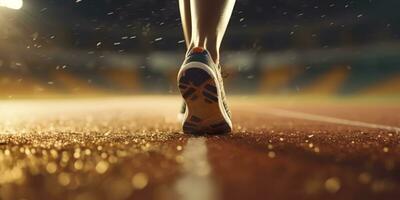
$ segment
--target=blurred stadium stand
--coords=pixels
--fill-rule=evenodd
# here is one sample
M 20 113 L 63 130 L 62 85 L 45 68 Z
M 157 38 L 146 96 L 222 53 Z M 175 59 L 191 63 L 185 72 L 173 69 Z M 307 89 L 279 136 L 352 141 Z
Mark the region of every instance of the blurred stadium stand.
M 26 1 L 23 9 L 17 11 L 0 8 L 0 97 L 4 98 L 18 96 L 70 94 L 131 94 L 176 93 L 176 73 L 182 61 L 185 49 L 177 5 L 177 1 L 145 0 L 121 1 L 95 0 L 70 1 L 36 0 L 38 1 Z M 306 0 L 300 1 L 282 0 L 260 1 L 238 0 L 223 46 L 222 62 L 227 75 L 226 84 L 230 94 L 270 94 L 367 95 L 400 95 L 400 21 L 399 2 L 395 0 L 382 1 L 344 0 L 328 1 Z

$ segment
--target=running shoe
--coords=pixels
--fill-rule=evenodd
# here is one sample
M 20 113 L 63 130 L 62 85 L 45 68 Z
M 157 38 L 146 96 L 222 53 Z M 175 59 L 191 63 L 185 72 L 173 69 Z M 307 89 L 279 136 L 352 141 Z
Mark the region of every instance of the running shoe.
M 189 52 L 178 74 L 178 86 L 184 100 L 185 104 L 183 120 L 182 124 L 184 133 L 197 134 L 221 134 L 231 132 L 232 128 L 231 115 L 227 105 L 226 100 L 221 73 L 221 69 L 218 65 L 214 63 L 208 51 L 203 48 L 197 47 Z

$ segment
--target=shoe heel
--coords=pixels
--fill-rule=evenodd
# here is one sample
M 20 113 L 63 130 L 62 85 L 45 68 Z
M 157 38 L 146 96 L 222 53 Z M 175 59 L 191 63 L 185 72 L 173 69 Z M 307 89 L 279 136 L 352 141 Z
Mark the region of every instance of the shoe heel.
M 187 113 L 183 123 L 183 132 L 198 135 L 201 134 L 220 134 L 230 132 L 231 128 L 223 117 L 221 109 L 219 106 L 219 97 L 214 78 L 205 70 L 200 68 L 192 67 L 193 68 L 184 69 L 180 73 L 180 77 L 178 81 L 178 86 L 187 106 Z

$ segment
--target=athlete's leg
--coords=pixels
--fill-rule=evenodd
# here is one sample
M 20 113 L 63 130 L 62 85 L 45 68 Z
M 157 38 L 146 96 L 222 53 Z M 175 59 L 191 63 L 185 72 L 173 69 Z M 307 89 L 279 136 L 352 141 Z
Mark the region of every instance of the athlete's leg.
M 186 44 L 189 50 L 194 47 L 202 47 L 207 49 L 212 54 L 213 59 L 217 64 L 219 61 L 219 49 L 229 21 L 234 6 L 235 0 L 179 0 L 180 13 Z
M 190 0 L 191 22 L 190 26 L 191 28 L 191 40 L 189 45 L 189 49 L 196 47 L 203 47 L 209 51 L 215 63 L 219 64 L 219 52 L 220 46 L 228 24 L 236 0 Z M 186 2 L 184 3 L 188 3 L 188 0 L 180 0 Z
M 190 4 L 190 0 L 179 0 L 179 6 L 181 19 L 184 35 L 187 48 L 189 48 L 189 47 L 191 40 L 191 35 L 192 29 L 191 22 L 191 13 Z
M 234 6 L 235 0 L 179 0 L 182 23 L 188 51 L 186 58 L 178 74 L 178 83 L 179 89 L 185 102 L 183 113 L 184 111 L 182 126 L 185 133 L 201 134 L 207 133 L 214 134 L 218 134 L 231 132 L 232 128 L 231 115 L 226 103 L 225 94 L 219 64 L 219 49 L 229 21 Z

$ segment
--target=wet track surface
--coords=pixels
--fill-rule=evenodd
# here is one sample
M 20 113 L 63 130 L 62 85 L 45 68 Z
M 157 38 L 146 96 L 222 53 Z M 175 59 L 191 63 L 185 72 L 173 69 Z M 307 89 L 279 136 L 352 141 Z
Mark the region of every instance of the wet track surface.
M 280 102 L 231 100 L 234 119 L 234 133 L 229 135 L 198 137 L 182 134 L 175 115 L 181 101 L 174 97 L 133 97 L 127 98 L 52 100 L 37 100 L 1 101 L 0 106 L 0 199 L 71 199 L 75 200 L 120 199 L 295 199 L 397 199 L 400 194 L 400 147 L 399 143 L 400 105 L 379 103 L 371 104 L 328 103 Z

